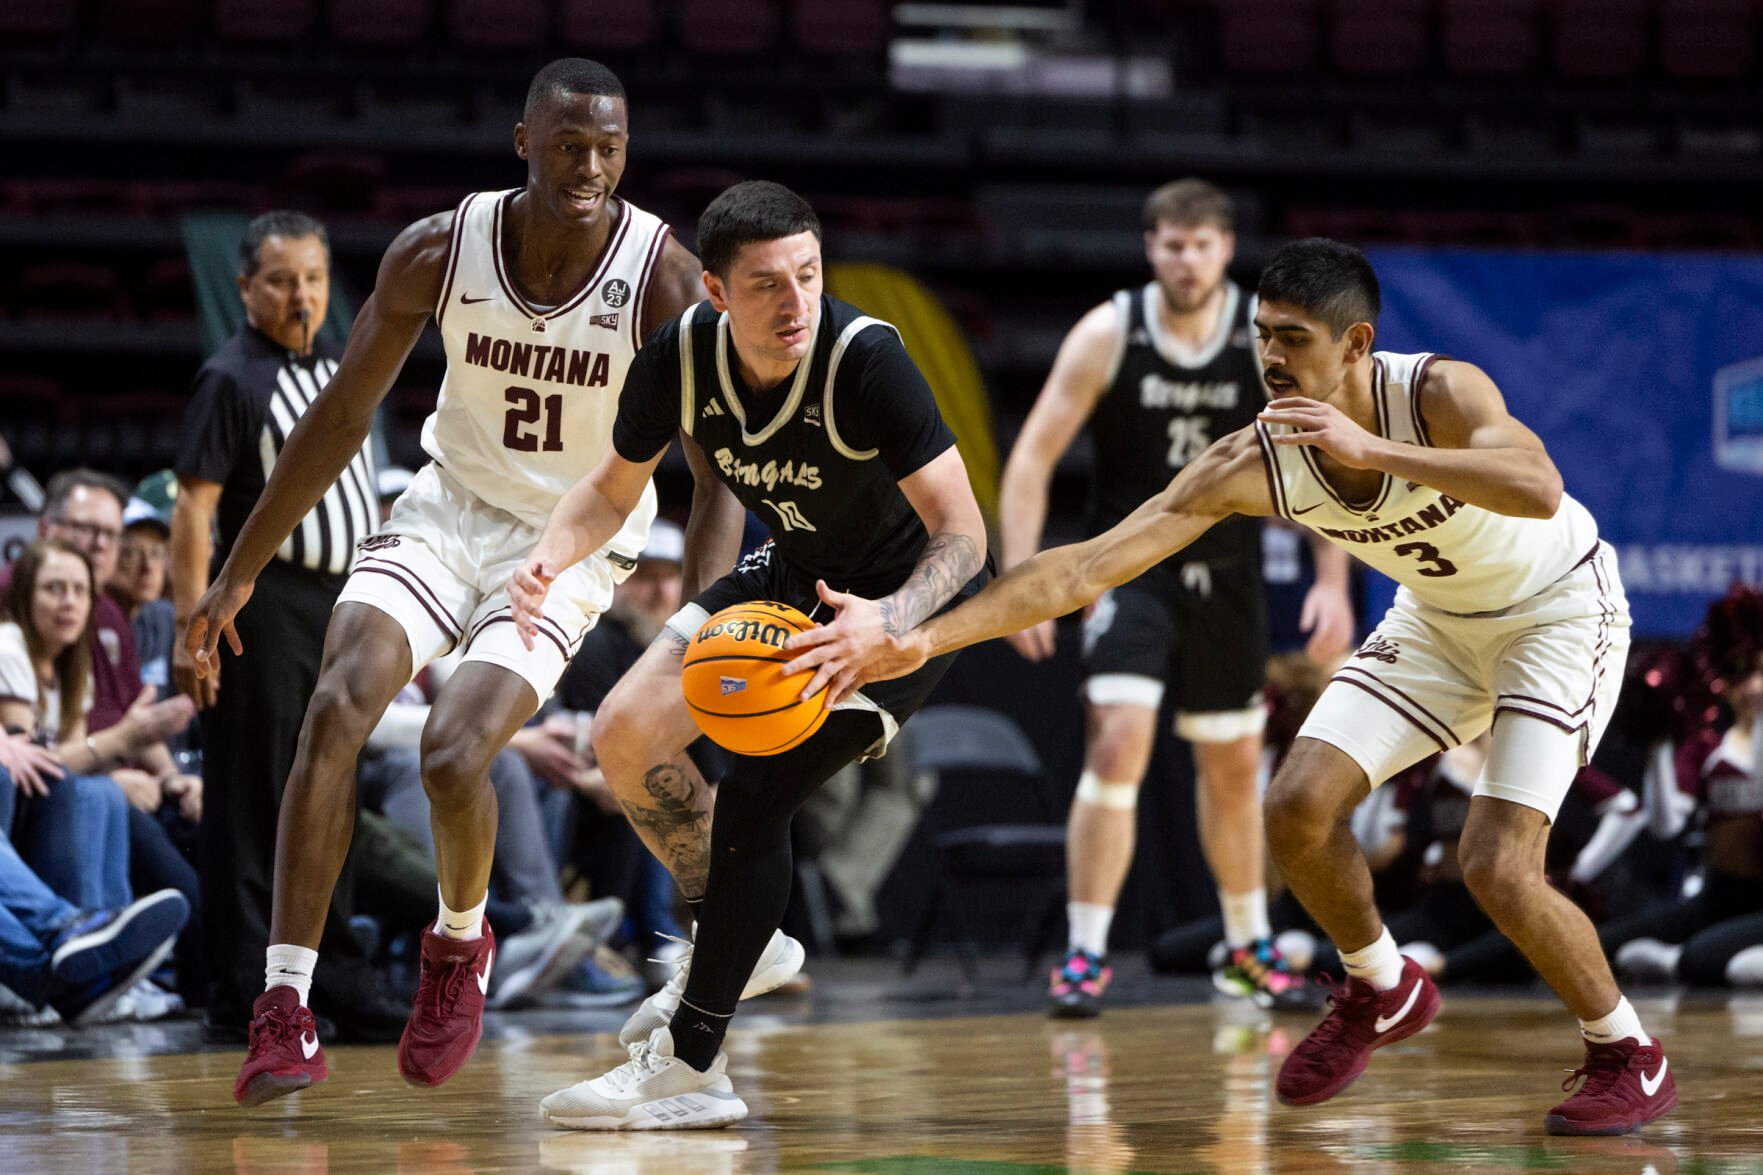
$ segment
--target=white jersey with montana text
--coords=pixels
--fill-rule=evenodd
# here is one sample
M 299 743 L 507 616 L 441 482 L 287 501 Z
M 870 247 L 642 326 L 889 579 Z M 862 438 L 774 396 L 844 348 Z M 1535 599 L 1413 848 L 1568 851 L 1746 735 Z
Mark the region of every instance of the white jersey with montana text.
M 1550 519 L 1512 517 L 1459 501 L 1437 490 L 1388 474 L 1368 502 L 1350 502 L 1325 478 L 1314 446 L 1273 445 L 1271 436 L 1291 429 L 1256 423 L 1276 513 L 1327 538 L 1397 582 L 1418 603 L 1458 615 L 1498 611 L 1529 598 L 1562 577 L 1594 552 L 1598 543 L 1597 524 L 1583 505 L 1566 493 Z M 1418 395 L 1436 355 L 1378 352 L 1373 355 L 1372 392 L 1379 434 L 1402 444 L 1430 445 Z
M 456 210 L 441 297 L 433 313 L 444 343 L 448 366 L 435 409 L 422 428 L 424 451 L 481 500 L 541 528 L 561 495 L 597 465 L 607 451 L 626 371 L 641 342 L 640 325 L 669 228 L 656 217 L 622 200 L 603 253 L 581 287 L 557 307 L 534 306 L 515 286 L 503 245 L 509 208 L 518 190 L 470 194 Z M 657 506 L 652 484 L 609 547 L 633 559 L 643 546 Z

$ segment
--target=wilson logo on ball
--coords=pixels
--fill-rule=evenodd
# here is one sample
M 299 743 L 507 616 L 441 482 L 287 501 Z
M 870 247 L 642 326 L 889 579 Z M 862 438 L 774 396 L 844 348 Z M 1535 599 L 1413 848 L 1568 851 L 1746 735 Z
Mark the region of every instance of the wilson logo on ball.
M 767 600 L 732 605 L 704 621 L 681 662 L 681 690 L 693 720 L 703 732 L 724 748 L 742 755 L 774 755 L 799 745 L 813 735 L 827 718 L 825 688 L 804 700 L 801 693 L 815 674 L 809 669 L 785 675 L 781 670 L 795 655 L 781 648 L 788 637 L 813 627 L 813 622 L 795 608 Z

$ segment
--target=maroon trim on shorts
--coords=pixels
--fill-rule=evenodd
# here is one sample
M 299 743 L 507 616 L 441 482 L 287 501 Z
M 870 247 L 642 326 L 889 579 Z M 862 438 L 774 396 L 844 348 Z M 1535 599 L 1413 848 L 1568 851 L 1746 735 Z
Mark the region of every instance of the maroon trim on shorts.
M 1570 735 L 1580 733 L 1588 724 L 1584 721 L 1571 725 L 1553 716 L 1513 706 L 1501 705 L 1495 708 L 1494 713 L 1496 717 L 1503 713 L 1510 713 L 1528 717 L 1551 725 Z
M 443 635 L 451 641 L 448 653 L 459 646 L 460 635 L 450 627 L 442 614 L 429 604 L 411 583 L 396 571 L 378 567 L 358 567 L 356 572 L 384 575 L 405 586 L 412 596 L 429 615 Z
M 1342 666 L 1331 680 L 1341 680 L 1341 675 L 1351 673 L 1361 675 L 1375 685 L 1398 696 L 1433 723 L 1454 743 L 1460 744 L 1461 740 L 1449 725 L 1403 690 L 1377 677 L 1369 671 L 1358 666 L 1349 664 Z
M 362 554 L 357 561 L 357 570 L 375 570 L 364 565 L 369 563 L 380 564 L 393 569 L 408 577 L 407 585 L 414 591 L 420 591 L 432 608 L 448 618 L 448 623 L 451 634 L 457 640 L 462 631 L 458 624 L 452 622 L 450 612 L 431 587 L 418 576 L 414 570 L 398 562 L 369 554 Z
M 1340 683 L 1359 689 L 1381 702 L 1412 724 L 1436 744 L 1441 752 L 1451 749 L 1433 732 L 1407 711 L 1390 699 L 1378 693 L 1363 683 L 1350 678 L 1336 676 L 1331 679 L 1331 683 Z
M 474 631 L 472 637 L 473 642 L 480 635 L 484 628 L 494 623 L 515 623 L 512 615 L 494 615 L 485 619 Z M 557 639 L 553 634 L 544 628 L 539 628 L 538 633 L 553 644 L 566 662 L 570 659 L 570 655 L 564 644 Z

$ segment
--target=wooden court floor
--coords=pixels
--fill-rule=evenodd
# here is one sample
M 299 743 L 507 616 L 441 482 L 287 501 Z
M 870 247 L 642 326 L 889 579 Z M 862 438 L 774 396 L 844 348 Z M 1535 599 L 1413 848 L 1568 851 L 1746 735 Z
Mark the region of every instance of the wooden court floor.
M 1549 1139 L 1540 1125 L 1565 1069 L 1579 1063 L 1572 1022 L 1545 999 L 1447 997 L 1445 1010 L 1429 1032 L 1381 1052 L 1358 1085 L 1326 1106 L 1290 1110 L 1271 1098 L 1272 1073 L 1310 1020 L 1205 1004 L 1117 1009 L 1079 1027 L 1030 1014 L 738 1028 L 731 1049 L 731 1072 L 754 1117 L 730 1130 L 661 1135 L 600 1135 L 549 1130 L 536 1114 L 540 1097 L 621 1059 L 612 1035 L 530 1035 L 515 1028 L 485 1040 L 468 1069 L 441 1090 L 413 1091 L 397 1079 L 391 1048 L 333 1047 L 328 1084 L 248 1112 L 228 1100 L 237 1052 L 34 1061 L 0 1066 L 0 1172 L 235 1172 L 239 1175 L 549 1171 L 617 1175 L 811 1171 L 901 1175 L 1024 1175 L 1054 1172 L 1404 1172 L 1428 1170 L 1688 1173 L 1763 1171 L 1763 997 L 1640 1003 L 1644 1020 L 1665 1038 L 1684 1099 L 1679 1109 L 1635 1138 Z

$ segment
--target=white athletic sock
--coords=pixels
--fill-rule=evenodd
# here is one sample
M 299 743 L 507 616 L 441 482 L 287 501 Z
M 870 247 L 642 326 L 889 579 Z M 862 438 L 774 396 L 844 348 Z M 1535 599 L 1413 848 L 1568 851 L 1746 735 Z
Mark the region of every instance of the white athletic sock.
M 1400 982 L 1404 961 L 1386 925 L 1374 942 L 1357 952 L 1341 952 L 1342 965 L 1350 976 L 1363 980 L 1379 991 L 1391 990 Z
M 482 929 L 487 900 L 487 893 L 474 907 L 462 912 L 449 909 L 443 895 L 439 903 L 439 917 L 434 928 L 435 932 L 444 937 L 460 940 L 474 940 L 482 937 Z
M 1092 903 L 1072 902 L 1067 905 L 1069 929 L 1068 946 L 1073 949 L 1081 949 L 1099 957 L 1106 955 L 1109 929 L 1114 912 L 1114 907 Z
M 1227 943 L 1233 950 L 1247 946 L 1260 939 L 1270 939 L 1272 934 L 1267 911 L 1266 891 L 1263 887 L 1233 895 L 1219 888 L 1218 895 L 1223 916 Z
M 266 951 L 265 990 L 284 985 L 295 988 L 300 1005 L 307 1005 L 318 955 L 316 950 L 289 944 L 272 944 Z
M 1642 1044 L 1651 1044 L 1651 1039 L 1644 1030 L 1637 1014 L 1626 997 L 1622 997 L 1613 1011 L 1600 1019 L 1580 1021 L 1582 1036 L 1594 1043 L 1607 1044 L 1631 1038 Z

